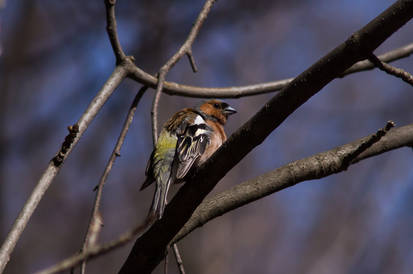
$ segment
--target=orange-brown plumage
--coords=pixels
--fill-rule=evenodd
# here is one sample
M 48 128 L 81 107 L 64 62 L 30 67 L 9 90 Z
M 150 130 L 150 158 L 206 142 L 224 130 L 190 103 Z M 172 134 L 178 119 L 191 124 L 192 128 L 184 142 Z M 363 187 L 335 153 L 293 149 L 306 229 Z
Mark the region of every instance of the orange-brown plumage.
M 150 213 L 160 218 L 162 217 L 164 208 L 166 204 L 166 197 L 170 184 L 182 181 L 189 171 L 205 162 L 226 140 L 226 136 L 224 127 L 229 115 L 237 112 L 226 103 L 219 100 L 210 100 L 205 102 L 199 108 L 186 108 L 174 114 L 164 125 L 159 137 L 158 141 L 149 161 L 146 173 L 147 178 L 141 188 L 142 190 L 156 180 L 156 189 Z

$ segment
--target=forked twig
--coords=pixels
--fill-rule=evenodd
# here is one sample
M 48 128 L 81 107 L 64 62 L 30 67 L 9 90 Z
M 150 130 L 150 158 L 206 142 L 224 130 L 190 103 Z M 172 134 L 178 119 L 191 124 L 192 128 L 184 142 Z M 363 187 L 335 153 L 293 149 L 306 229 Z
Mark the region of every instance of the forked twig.
M 152 116 L 152 129 L 153 143 L 156 144 L 158 132 L 158 109 L 160 97 L 162 92 L 166 76 L 169 71 L 176 63 L 182 56 L 187 55 L 189 59 L 192 68 L 195 73 L 197 70 L 194 59 L 192 53 L 192 45 L 195 39 L 199 32 L 202 25 L 207 17 L 208 14 L 216 0 L 207 0 L 204 5 L 195 22 L 187 38 L 183 44 L 180 48 L 161 68 L 158 74 L 155 97 L 153 101 L 151 114 Z
M 407 83 L 413 86 L 413 75 L 412 75 L 408 72 L 400 68 L 395 67 L 388 64 L 380 60 L 377 56 L 372 53 L 370 53 L 368 57 L 369 60 L 377 67 L 381 70 L 389 74 L 397 77 L 401 79 Z

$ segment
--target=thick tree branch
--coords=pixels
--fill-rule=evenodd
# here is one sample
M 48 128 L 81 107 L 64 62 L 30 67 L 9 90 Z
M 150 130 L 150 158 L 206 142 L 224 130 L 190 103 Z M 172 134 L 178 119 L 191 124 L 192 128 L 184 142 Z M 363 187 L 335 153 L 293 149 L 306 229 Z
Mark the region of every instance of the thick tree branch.
M 34 211 L 48 188 L 62 166 L 62 164 L 94 118 L 116 88 L 127 75 L 127 71 L 125 67 L 121 66 L 117 66 L 102 88 L 89 105 L 87 109 L 75 125 L 77 132 L 74 139 L 71 132 L 64 142 L 71 145 L 62 148 L 56 157 L 51 161 L 39 180 L 14 223 L 12 228 L 2 246 L 0 252 L 0 273 L 2 273 L 18 240 Z M 73 126 L 70 130 L 73 131 Z
M 218 88 L 214 88 L 191 86 L 165 81 L 163 87 L 163 92 L 164 92 L 170 95 L 177 95 L 189 97 L 204 98 L 237 98 L 267 93 L 276 92 L 288 85 L 294 78 L 290 78 L 277 81 L 244 86 L 238 86 Z M 156 88 L 159 79 L 147 73 L 135 65 L 131 65 L 129 77 L 140 83 Z M 390 62 L 410 56 L 413 52 L 413 43 L 400 48 L 388 52 L 378 57 L 384 62 Z M 374 69 L 375 67 L 369 60 L 364 60 L 355 64 L 340 75 L 342 77 L 354 73 L 362 71 Z
M 376 139 L 377 133 L 348 144 L 290 163 L 260 176 L 237 185 L 226 191 L 218 194 L 211 198 L 205 200 L 195 211 L 190 219 L 174 238 L 173 242 L 177 242 L 195 229 L 205 224 L 211 220 L 235 209 L 264 197 L 301 182 L 322 178 L 346 170 L 347 166 L 345 158 L 349 155 L 353 155 L 360 147 L 367 143 L 370 144 L 372 140 Z M 413 145 L 413 124 L 390 130 L 387 134 L 355 157 L 350 163 L 350 166 L 364 159 L 378 155 L 401 147 Z
M 195 22 L 187 38 L 183 44 L 180 48 L 161 68 L 158 74 L 158 77 L 155 96 L 153 102 L 151 114 L 152 118 L 153 144 L 157 144 L 156 143 L 158 132 L 158 109 L 161 93 L 163 89 L 166 76 L 169 71 L 184 55 L 188 55 L 191 66 L 194 71 L 197 70 L 194 59 L 192 53 L 192 45 L 202 26 L 207 16 L 216 0 L 207 0 L 204 5 Z
M 377 67 L 385 72 L 389 74 L 397 77 L 401 79 L 407 83 L 413 86 L 413 76 L 409 73 L 403 70 L 404 69 L 397 68 L 386 63 L 382 61 L 376 56 L 372 53 L 369 56 L 369 60 Z
M 367 148 L 351 161 L 351 165 L 367 158 L 375 156 L 405 146 L 413 146 L 413 124 L 410 125 L 393 129 L 384 136 L 377 140 L 377 133 L 331 150 L 314 155 L 291 163 L 262 175 L 254 179 L 242 183 L 203 202 L 196 210 L 190 219 L 171 242 L 177 242 L 198 227 L 202 226 L 209 221 L 226 213 L 237 208 L 271 194 L 304 181 L 322 178 L 346 170 L 348 166 L 344 162 L 346 156 L 353 155 L 360 147 L 366 144 L 371 144 L 371 140 L 376 140 L 376 142 Z M 98 246 L 94 246 L 59 263 L 49 268 L 37 273 L 44 274 L 49 274 L 68 269 L 81 263 L 82 260 L 95 258 L 125 244 L 147 228 L 151 224 L 152 220 L 146 219 L 146 222 L 133 230 L 122 235 L 118 239 L 106 244 Z M 182 260 L 177 258 L 178 265 L 182 274 Z
M 252 118 L 231 136 L 205 164 L 200 167 L 197 171 L 178 192 L 166 208 L 163 218 L 158 221 L 143 235 L 136 242 L 127 260 L 121 269 L 119 273 L 150 273 L 159 263 L 164 258 L 165 248 L 189 219 L 196 208 L 222 177 L 247 154 L 258 145 L 293 112 L 332 80 L 340 76 L 347 69 L 357 62 L 364 59 L 392 34 L 413 17 L 413 0 L 399 0 L 362 29 L 353 34 L 350 38 L 297 77 L 285 88 L 264 105 Z
M 364 159 L 371 157 L 405 146 L 413 146 L 413 124 L 410 125 L 394 129 L 387 133 L 388 127 L 384 130 L 380 130 L 376 133 L 353 142 L 319 154 L 290 163 L 284 166 L 253 179 L 240 184 L 203 202 L 196 210 L 191 218 L 173 240 L 173 242 L 177 242 L 198 227 L 202 226 L 209 221 L 232 210 L 271 194 L 304 181 L 322 178 L 345 170 L 349 167 L 345 160 L 348 155 L 353 155 L 358 152 L 357 156 L 349 163 L 352 165 Z M 146 219 L 146 222 L 135 229 L 122 235 L 119 239 L 115 240 L 110 243 L 99 246 L 93 246 L 79 254 L 73 256 L 39 273 L 44 274 L 56 273 L 77 265 L 83 260 L 93 258 L 106 253 L 125 244 L 151 224 L 151 220 Z M 185 274 L 179 252 L 175 254 L 180 272 Z M 359 147 L 364 147 L 362 152 Z
M 92 246 L 96 244 L 100 231 L 101 226 L 103 225 L 103 221 L 100 212 L 100 207 L 102 194 L 104 185 L 108 176 L 117 157 L 120 156 L 120 151 L 129 128 L 133 120 L 136 110 L 138 104 L 140 100 L 147 88 L 145 85 L 139 91 L 135 97 L 130 107 L 119 137 L 111 155 L 106 166 L 101 178 L 96 188 L 96 194 L 93 208 L 91 217 L 89 223 L 87 232 L 85 236 L 84 242 L 81 250 L 85 250 Z M 82 262 L 81 273 L 85 273 L 86 262 Z

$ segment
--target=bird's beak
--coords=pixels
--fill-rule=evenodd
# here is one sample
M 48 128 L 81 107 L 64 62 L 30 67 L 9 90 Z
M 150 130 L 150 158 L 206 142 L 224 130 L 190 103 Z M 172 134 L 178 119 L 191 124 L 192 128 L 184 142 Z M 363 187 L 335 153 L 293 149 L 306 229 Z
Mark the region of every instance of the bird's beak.
M 237 113 L 237 111 L 233 108 L 230 106 L 226 106 L 228 107 L 225 107 L 224 111 L 223 109 L 224 114 L 229 115 L 231 115 Z

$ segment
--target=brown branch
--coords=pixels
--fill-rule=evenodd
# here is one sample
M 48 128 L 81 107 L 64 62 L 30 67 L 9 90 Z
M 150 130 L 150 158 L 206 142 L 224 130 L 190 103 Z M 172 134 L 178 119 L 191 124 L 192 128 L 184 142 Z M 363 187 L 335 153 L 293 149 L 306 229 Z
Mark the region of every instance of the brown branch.
M 301 182 L 322 178 L 346 170 L 348 166 L 345 159 L 347 155 L 354 155 L 354 152 L 359 150 L 360 146 L 377 139 L 377 133 L 348 144 L 302 159 L 293 162 L 262 175 L 254 179 L 249 180 L 233 187 L 206 200 L 197 208 L 190 219 L 171 242 L 176 242 L 180 240 L 197 228 L 202 226 L 211 220 L 224 214 L 230 211 L 291 186 Z M 413 145 L 413 124 L 393 129 L 377 141 L 355 157 L 349 164 L 352 165 L 362 160 L 399 148 Z
M 348 169 L 347 168 L 351 163 L 358 156 L 363 152 L 381 139 L 389 130 L 395 126 L 395 123 L 392 121 L 388 121 L 385 127 L 379 130 L 374 134 L 369 137 L 366 141 L 361 143 L 355 150 L 350 153 L 347 154 L 343 159 L 342 164 L 344 169 Z
M 198 207 L 191 218 L 179 232 L 172 242 L 177 242 L 198 227 L 202 226 L 210 220 L 222 215 L 227 212 L 271 194 L 304 181 L 322 178 L 345 170 L 346 166 L 343 162 L 345 156 L 352 153 L 359 148 L 359 146 L 373 138 L 374 134 L 356 141 L 316 155 L 293 162 L 268 173 L 262 175 L 255 179 L 250 180 L 240 184 L 205 201 Z M 94 246 L 57 264 L 38 273 L 39 274 L 49 274 L 54 273 L 68 269 L 79 264 L 86 259 L 91 259 L 104 254 L 118 247 L 122 246 L 139 234 L 152 224 L 155 219 L 146 219 L 145 223 L 130 231 L 122 235 L 118 239 L 106 244 L 99 246 Z M 413 124 L 393 129 L 378 141 L 364 151 L 351 162 L 352 165 L 360 161 L 401 147 L 413 145 Z M 182 260 L 177 258 L 178 265 L 182 265 Z M 184 271 L 179 266 L 181 273 Z
M 188 58 L 188 60 L 194 73 L 196 73 L 198 71 L 194 57 L 192 53 L 192 52 L 191 48 L 186 54 Z
M 117 26 L 115 14 L 115 8 L 116 0 L 105 0 L 106 12 L 107 31 L 111 45 L 116 58 L 116 64 L 121 64 L 126 58 L 126 56 L 120 44 L 118 37 L 117 30 Z
M 95 189 L 96 193 L 94 204 L 91 217 L 89 223 L 87 233 L 86 233 L 82 248 L 81 250 L 85 250 L 90 247 L 95 245 L 100 232 L 101 225 L 103 225 L 102 217 L 99 210 L 100 206 L 103 189 L 105 183 L 108 176 L 117 157 L 120 156 L 120 151 L 129 128 L 133 120 L 136 110 L 138 104 L 140 100 L 147 88 L 145 85 L 139 91 L 135 97 L 130 107 L 122 129 L 115 146 L 110 157 L 100 180 L 98 184 Z M 86 261 L 83 261 L 81 268 L 81 274 L 85 273 Z
M 264 141 L 266 137 L 284 121 L 288 116 L 331 81 L 341 75 L 347 69 L 357 62 L 365 58 L 366 54 L 373 51 L 390 36 L 413 17 L 413 0 L 399 0 L 389 8 L 352 36 L 301 74 L 279 93 L 270 100 L 248 121 L 227 140 L 207 162 L 202 165 L 187 181 L 181 188 L 166 208 L 163 218 L 154 223 L 151 228 L 138 239 L 120 271 L 121 274 L 130 273 L 150 273 L 164 257 L 166 247 L 189 219 L 196 208 L 224 175 L 253 149 Z
M 376 56 L 373 53 L 369 54 L 368 59 L 377 67 L 381 70 L 389 74 L 397 77 L 401 79 L 407 83 L 413 86 L 413 75 L 404 70 L 390 65 L 382 61 Z
M 153 143 L 155 144 L 157 139 L 158 131 L 158 108 L 159 102 L 164 85 L 166 75 L 169 71 L 178 61 L 183 55 L 188 55 L 192 69 L 196 72 L 196 67 L 194 59 L 192 53 L 192 45 L 199 32 L 202 25 L 216 0 L 207 0 L 204 5 L 195 22 L 187 38 L 183 44 L 180 48 L 161 68 L 158 74 L 155 97 L 153 101 L 151 114 L 152 118 Z
M 209 98 L 213 97 L 218 98 L 237 98 L 267 93 L 276 92 L 287 86 L 294 78 L 290 78 L 277 81 L 244 86 L 237 86 L 218 88 L 211 88 L 185 85 L 173 82 L 164 81 L 163 92 L 172 95 L 178 95 L 188 97 L 205 98 Z M 156 88 L 158 81 L 157 77 L 152 76 L 133 64 L 130 68 L 130 72 L 129 77 L 140 83 Z M 413 52 L 413 43 L 388 52 L 378 57 L 385 62 L 390 62 L 410 56 Z M 341 74 L 340 77 L 343 77 L 349 74 L 372 69 L 375 67 L 370 61 L 366 60 L 358 62 Z
M 75 138 L 70 143 L 70 147 L 68 147 L 58 165 L 55 164 L 55 161 L 51 161 L 39 180 L 14 223 L 12 228 L 4 242 L 0 250 L 0 273 L 2 273 L 18 240 L 37 206 L 40 201 L 53 180 L 62 166 L 61 165 L 70 153 L 73 148 L 77 143 L 96 115 L 114 91 L 116 88 L 127 75 L 127 69 L 123 66 L 117 66 L 102 88 L 97 94 L 76 124 L 78 127 L 78 131 Z

